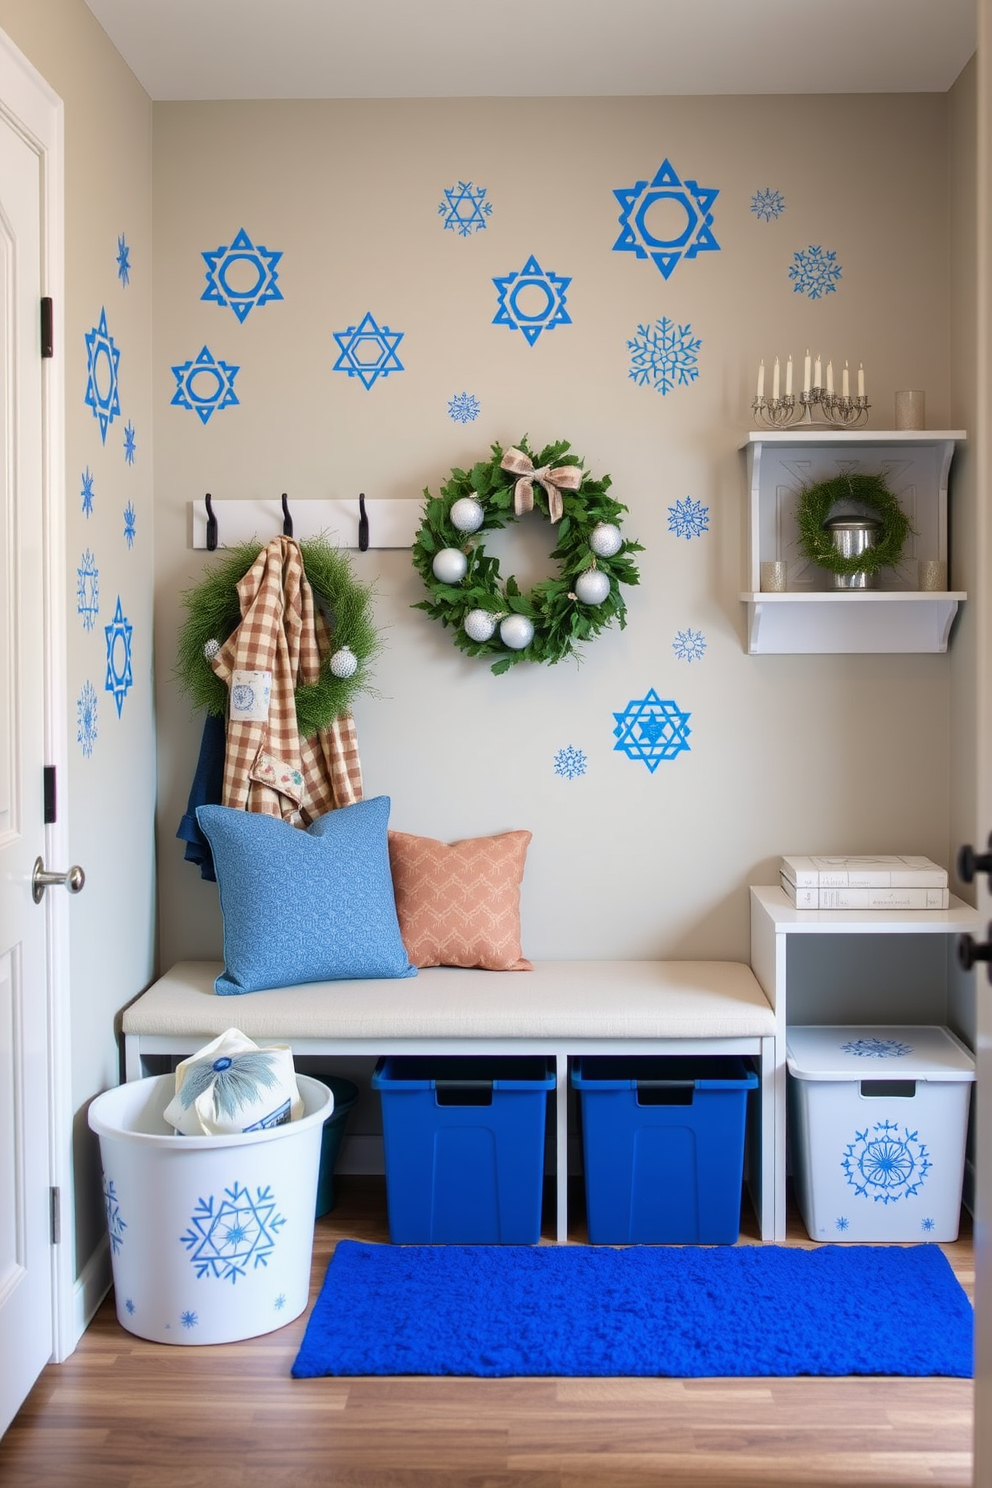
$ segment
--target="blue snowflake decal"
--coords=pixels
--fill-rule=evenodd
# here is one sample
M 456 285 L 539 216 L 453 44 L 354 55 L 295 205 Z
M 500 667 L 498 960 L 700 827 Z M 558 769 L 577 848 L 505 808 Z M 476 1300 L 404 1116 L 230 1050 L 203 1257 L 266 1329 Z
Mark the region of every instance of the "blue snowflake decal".
M 479 400 L 465 391 L 451 399 L 448 404 L 448 412 L 451 420 L 464 424 L 475 420 L 481 410 Z
M 108 330 L 105 308 L 101 308 L 99 324 L 85 335 L 87 358 L 87 382 L 84 402 L 91 408 L 100 425 L 101 439 L 105 444 L 108 427 L 120 413 L 119 386 L 119 367 L 121 354 Z
M 916 1195 L 932 1166 L 927 1148 L 918 1138 L 918 1132 L 903 1128 L 903 1137 L 898 1135 L 900 1129 L 897 1124 L 884 1120 L 863 1131 L 856 1131 L 855 1139 L 846 1147 L 841 1165 L 857 1195 L 888 1205 L 905 1196 Z
M 785 202 L 780 192 L 769 187 L 763 190 L 758 190 L 752 199 L 750 211 L 755 214 L 758 219 L 767 222 L 778 219 L 785 210 Z
M 129 550 L 133 547 L 136 534 L 136 513 L 132 502 L 129 501 L 123 512 L 124 521 L 123 534 Z
M 99 610 L 99 573 L 93 553 L 87 548 L 81 556 L 77 571 L 77 613 L 81 615 L 84 631 L 89 632 L 93 630 Z
M 844 1043 L 840 1047 L 842 1051 L 863 1058 L 881 1059 L 902 1057 L 913 1052 L 913 1047 L 896 1039 L 881 1039 L 873 1035 Z
M 690 750 L 688 739 L 691 731 L 687 723 L 691 715 L 679 709 L 673 700 L 661 700 L 652 687 L 644 698 L 631 700 L 623 712 L 614 714 L 616 725 L 613 732 L 618 741 L 613 750 L 624 752 L 632 760 L 641 760 L 653 774 L 662 761 L 674 759 L 679 753 Z
M 77 741 L 80 745 L 84 756 L 88 758 L 92 756 L 94 745 L 98 735 L 98 698 L 93 684 L 87 679 L 77 699 Z
M 129 287 L 131 266 L 129 257 L 130 249 L 126 242 L 124 235 L 118 235 L 117 268 L 118 276 L 124 288 Z
M 672 643 L 672 648 L 677 658 L 689 663 L 702 659 L 707 644 L 701 632 L 690 628 L 677 632 Z
M 925 1217 L 921 1222 L 921 1230 L 925 1233 L 932 1232 L 936 1227 L 935 1220 L 931 1217 Z
M 113 620 L 105 629 L 107 660 L 105 689 L 113 694 L 119 718 L 124 699 L 133 683 L 132 662 L 131 652 L 133 627 L 123 615 L 121 599 L 118 594 Z
M 614 194 L 622 208 L 619 220 L 621 231 L 613 247 L 613 251 L 631 251 L 639 258 L 650 258 L 667 281 L 681 259 L 694 259 L 701 251 L 717 251 L 720 247 L 712 232 L 713 218 L 711 209 L 719 193 L 718 189 L 700 187 L 694 179 L 681 180 L 667 157 L 651 181 L 640 180 L 633 187 L 615 189 Z
M 687 541 L 700 536 L 708 530 L 708 515 L 709 509 L 700 502 L 688 497 L 683 501 L 677 501 L 674 506 L 669 507 L 669 518 L 668 525 L 669 531 L 677 537 L 684 537 Z
M 136 446 L 135 431 L 132 424 L 129 420 L 125 428 L 123 445 L 125 461 L 129 465 L 133 465 L 136 453 Z
M 572 279 L 542 269 L 535 256 L 530 255 L 520 270 L 492 278 L 498 292 L 498 309 L 492 323 L 521 331 L 529 346 L 533 346 L 543 332 L 571 322 L 566 306 L 566 292 Z
M 254 1200 L 247 1189 L 236 1183 L 225 1191 L 219 1204 L 213 1196 L 199 1201 L 188 1230 L 180 1238 L 189 1251 L 197 1276 L 229 1280 L 234 1284 L 238 1277 L 267 1264 L 285 1219 L 278 1214 L 270 1187 L 257 1188 Z
M 341 352 L 331 370 L 345 372 L 349 378 L 357 376 L 369 391 L 379 377 L 387 378 L 391 373 L 406 370 L 395 352 L 405 333 L 392 331 L 386 324 L 380 328 L 371 313 L 367 312 L 359 324 L 350 326 L 343 332 L 333 332 Z
M 626 342 L 631 355 L 631 366 L 628 376 L 639 386 L 650 385 L 664 396 L 676 386 L 684 386 L 696 380 L 699 375 L 697 360 L 702 341 L 692 335 L 692 324 L 677 325 L 666 316 L 656 321 L 654 325 L 639 324 L 634 338 Z
M 557 752 L 554 759 L 554 773 L 569 780 L 576 778 L 586 773 L 587 765 L 587 757 L 583 751 L 572 746 L 566 746 Z
M 205 344 L 196 358 L 171 368 L 178 386 L 171 400 L 171 405 L 195 411 L 205 426 L 214 412 L 240 403 L 234 391 L 234 380 L 240 369 L 214 357 Z
M 113 1181 L 108 1181 L 104 1174 L 103 1192 L 109 1236 L 113 1254 L 118 1254 L 124 1242 L 124 1235 L 127 1225 L 121 1216 L 120 1208 Z
M 806 250 L 799 250 L 794 253 L 794 261 L 789 270 L 789 278 L 794 281 L 794 292 L 802 294 L 812 300 L 820 299 L 826 294 L 836 292 L 836 280 L 840 278 L 842 273 L 841 267 L 836 264 L 836 252 L 831 250 L 824 251 L 821 246 L 810 245 Z
M 492 204 L 486 200 L 486 188 L 474 187 L 472 183 L 459 181 L 456 187 L 444 189 L 444 200 L 438 205 L 438 213 L 444 217 L 444 230 L 455 230 L 459 236 L 467 237 L 474 231 L 486 230 L 487 224 L 486 218 L 492 213 Z
M 195 1311 L 188 1310 L 181 1313 L 180 1317 L 180 1321 L 184 1329 L 191 1329 L 198 1325 L 199 1320 L 198 1315 Z
M 845 1231 L 850 1227 L 850 1222 L 848 1218 L 844 1216 L 839 1216 L 834 1223 L 836 1228 L 840 1233 Z
M 81 497 L 81 508 L 84 515 L 87 519 L 92 515 L 94 503 L 94 496 L 93 487 L 94 477 L 87 466 L 81 477 L 82 482 Z
M 135 1304 L 129 1296 L 125 1301 L 125 1309 L 131 1316 L 136 1312 Z
M 200 299 L 228 306 L 242 324 L 252 309 L 274 300 L 283 300 L 283 295 L 277 284 L 276 267 L 282 256 L 282 251 L 270 251 L 263 245 L 254 245 L 245 230 L 241 228 L 229 245 L 221 245 L 216 250 L 203 252 L 202 256 L 207 264 L 206 288 Z

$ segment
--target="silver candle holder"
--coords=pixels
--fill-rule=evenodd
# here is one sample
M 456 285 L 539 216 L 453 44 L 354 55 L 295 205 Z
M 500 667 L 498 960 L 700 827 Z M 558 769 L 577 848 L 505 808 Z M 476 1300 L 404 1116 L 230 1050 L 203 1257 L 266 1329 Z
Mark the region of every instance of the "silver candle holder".
M 768 400 L 763 397 L 756 397 L 751 404 L 756 423 L 772 429 L 782 429 L 792 427 L 835 428 L 858 428 L 867 424 L 870 405 L 867 396 L 838 395 L 821 387 L 815 386 L 802 392 L 798 398 L 792 394 Z

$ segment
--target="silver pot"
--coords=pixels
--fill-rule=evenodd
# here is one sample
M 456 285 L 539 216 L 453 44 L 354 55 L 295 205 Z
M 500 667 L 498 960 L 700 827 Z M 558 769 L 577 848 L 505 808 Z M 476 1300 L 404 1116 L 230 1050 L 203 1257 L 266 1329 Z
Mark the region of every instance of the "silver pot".
M 882 524 L 872 517 L 838 516 L 829 519 L 823 523 L 824 530 L 830 533 L 835 549 L 845 558 L 857 557 L 874 547 Z M 843 589 L 863 589 L 875 587 L 876 574 L 861 571 L 850 573 L 834 573 L 833 578 L 833 587 Z

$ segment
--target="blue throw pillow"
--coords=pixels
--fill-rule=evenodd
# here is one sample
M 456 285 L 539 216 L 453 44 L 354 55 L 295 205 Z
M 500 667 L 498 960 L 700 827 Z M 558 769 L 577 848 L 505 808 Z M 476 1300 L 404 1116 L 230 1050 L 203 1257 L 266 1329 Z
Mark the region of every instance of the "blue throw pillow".
M 198 806 L 195 816 L 212 849 L 224 926 L 224 973 L 215 980 L 215 991 L 224 996 L 313 981 L 415 976 L 399 932 L 387 845 L 389 797 L 379 796 L 333 811 L 304 830 L 272 817 L 216 805 Z

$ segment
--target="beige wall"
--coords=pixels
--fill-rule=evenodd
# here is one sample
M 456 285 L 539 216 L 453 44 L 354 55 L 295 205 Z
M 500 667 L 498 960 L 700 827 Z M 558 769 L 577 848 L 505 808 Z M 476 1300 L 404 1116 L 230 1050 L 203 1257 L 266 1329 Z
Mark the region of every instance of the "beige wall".
M 86 871 L 86 888 L 71 910 L 71 1022 L 76 1206 L 76 1274 L 84 1273 L 97 1247 L 106 1245 L 97 1141 L 85 1124 L 89 1098 L 120 1079 L 114 1017 L 152 975 L 155 931 L 154 842 L 155 743 L 151 665 L 153 543 L 151 349 L 151 103 L 81 0 L 0 0 L 0 25 L 60 95 L 65 105 L 65 346 L 55 348 L 64 368 L 66 407 L 66 599 L 68 618 L 69 781 L 61 782 L 60 801 L 68 812 L 71 855 Z M 86 334 L 98 325 L 102 308 L 120 357 L 120 416 L 110 424 L 105 445 L 85 397 L 87 374 Z M 107 662 L 105 626 L 111 622 L 119 594 L 124 617 L 132 624 L 132 685 L 119 716 L 105 684 Z M 87 632 L 77 611 L 77 572 L 84 552 L 93 554 L 99 573 L 99 614 Z M 88 757 L 76 739 L 77 699 L 87 681 L 97 693 L 97 738 Z M 118 235 L 130 246 L 131 284 L 125 289 L 117 273 Z M 137 454 L 130 467 L 123 455 L 123 429 L 129 420 L 135 429 Z M 82 477 L 87 468 L 93 477 L 93 514 L 83 515 Z M 130 501 L 136 514 L 135 541 L 129 548 L 124 536 L 124 510 Z M 80 1281 L 80 1312 L 88 1308 L 86 1291 L 100 1288 L 100 1275 Z
M 866 365 L 875 427 L 891 427 L 894 388 L 924 386 L 932 427 L 952 421 L 946 96 L 162 104 L 154 106 L 157 672 L 160 708 L 159 852 L 162 962 L 221 949 L 215 889 L 200 882 L 174 838 L 195 763 L 200 729 L 171 681 L 180 592 L 200 578 L 206 556 L 188 549 L 186 503 L 202 496 L 408 497 L 526 432 L 539 444 L 564 436 L 630 508 L 625 528 L 645 544 L 640 588 L 629 592 L 629 626 L 588 646 L 583 665 L 517 669 L 496 679 L 413 606 L 423 593 L 406 552 L 358 555 L 356 573 L 374 579 L 387 649 L 376 674 L 380 694 L 355 709 L 368 792 L 390 794 L 395 827 L 447 839 L 525 826 L 534 832 L 524 887 L 524 946 L 534 957 L 748 956 L 747 884 L 772 881 L 781 851 L 919 851 L 949 861 L 950 657 L 935 655 L 748 657 L 742 642 L 743 457 L 757 362 L 806 351 Z M 667 155 L 680 175 L 718 189 L 713 229 L 721 249 L 679 264 L 667 282 L 651 264 L 611 250 L 619 229 L 615 190 L 652 175 Z M 202 301 L 205 252 L 241 229 L 278 251 L 282 301 L 256 308 L 241 326 L 229 310 Z M 533 348 L 494 320 L 494 277 L 519 269 L 530 252 L 551 272 L 570 276 L 570 324 L 544 333 Z M 651 688 L 691 713 L 691 750 L 650 772 L 613 750 L 613 715 Z M 663 396 L 630 381 L 626 339 L 665 314 L 702 338 L 699 381 Z M 406 370 L 366 389 L 333 369 L 338 331 L 368 312 L 405 335 L 398 352 Z M 239 367 L 239 404 L 206 424 L 170 403 L 176 365 L 203 347 Z M 458 179 L 486 187 L 494 208 L 489 227 L 467 239 L 442 229 L 437 205 Z M 812 244 L 835 250 L 844 273 L 836 292 L 815 303 L 794 291 L 787 274 L 794 252 Z M 668 532 L 668 508 L 689 496 L 709 508 L 709 533 L 689 542 Z M 706 636 L 705 657 L 689 665 L 672 654 L 674 633 L 691 626 Z M 569 782 L 554 775 L 555 752 L 569 744 L 588 755 L 587 775 Z M 466 389 L 483 405 L 475 424 L 452 423 L 446 401 Z M 749 209 L 755 191 L 780 190 L 786 212 L 765 224 Z M 519 528 L 505 543 L 504 573 L 534 558 Z

